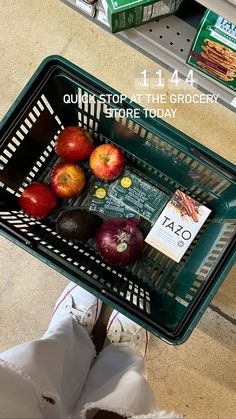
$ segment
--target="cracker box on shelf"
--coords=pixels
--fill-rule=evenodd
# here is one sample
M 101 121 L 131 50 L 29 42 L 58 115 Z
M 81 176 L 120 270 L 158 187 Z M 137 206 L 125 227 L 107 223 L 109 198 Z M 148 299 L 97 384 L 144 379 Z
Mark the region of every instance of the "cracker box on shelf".
M 223 84 L 234 91 L 236 90 L 236 26 L 222 17 L 211 11 L 207 10 L 202 20 L 188 57 L 187 63 L 199 70 L 205 73 L 212 78 Z
M 183 0 L 101 0 L 112 32 L 117 32 L 141 25 L 147 23 L 156 19 L 160 17 L 175 13 L 181 4 Z

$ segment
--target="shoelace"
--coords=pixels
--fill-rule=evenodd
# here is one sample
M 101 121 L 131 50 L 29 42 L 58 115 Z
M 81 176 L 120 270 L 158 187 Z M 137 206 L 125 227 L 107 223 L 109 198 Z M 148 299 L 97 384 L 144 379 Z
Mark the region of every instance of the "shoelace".
M 84 312 L 83 311 L 76 308 L 70 307 L 71 306 L 67 306 L 65 307 L 70 309 L 70 314 L 75 316 L 76 320 L 81 324 L 84 326 L 88 326 L 86 325 L 88 324 L 83 321 L 86 320 L 90 317 L 90 313 L 84 314 Z M 80 312 L 81 314 L 78 313 Z
M 120 333 L 120 342 L 129 343 L 133 344 L 134 346 L 139 343 L 140 343 L 141 339 L 141 335 L 137 333 L 138 334 L 134 334 L 134 335 L 128 332 L 120 331 L 116 330 L 115 329 L 114 334 Z M 112 339 L 111 342 L 113 343 Z

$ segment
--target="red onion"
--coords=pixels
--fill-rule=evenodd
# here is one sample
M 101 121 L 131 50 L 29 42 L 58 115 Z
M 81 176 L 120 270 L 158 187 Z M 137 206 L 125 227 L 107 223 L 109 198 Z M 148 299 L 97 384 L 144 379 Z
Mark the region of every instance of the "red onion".
M 99 229 L 96 235 L 96 242 L 98 251 L 104 260 L 112 265 L 121 266 L 127 265 L 137 260 L 141 255 L 144 245 L 144 239 L 143 234 L 137 226 L 139 222 L 138 220 L 133 218 L 127 219 L 121 219 L 117 218 L 115 219 L 111 219 L 105 222 Z

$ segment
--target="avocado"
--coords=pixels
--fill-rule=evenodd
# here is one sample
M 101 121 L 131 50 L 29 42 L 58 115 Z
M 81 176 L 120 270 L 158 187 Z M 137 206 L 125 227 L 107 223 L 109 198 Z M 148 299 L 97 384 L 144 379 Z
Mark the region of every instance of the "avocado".
M 57 226 L 57 231 L 59 234 L 67 239 L 74 241 L 87 240 L 95 236 L 98 229 L 102 223 L 102 219 L 98 216 L 84 209 L 70 209 L 61 213 L 56 222 Z

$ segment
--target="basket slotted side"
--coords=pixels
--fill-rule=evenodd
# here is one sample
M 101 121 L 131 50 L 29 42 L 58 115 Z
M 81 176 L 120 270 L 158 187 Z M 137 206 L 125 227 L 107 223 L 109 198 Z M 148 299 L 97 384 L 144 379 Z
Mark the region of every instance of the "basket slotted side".
M 4 233 L 23 244 L 27 249 L 91 291 L 95 293 L 139 322 L 154 333 L 171 342 L 177 343 L 187 336 L 202 307 L 202 303 L 217 286 L 217 272 L 223 267 L 222 263 L 232 252 L 231 247 L 235 238 L 236 224 L 235 207 L 232 203 L 236 194 L 235 178 L 223 168 L 221 173 L 217 164 L 209 164 L 209 160 L 201 160 L 196 153 L 196 144 L 192 153 L 180 140 L 180 134 L 173 133 L 169 127 L 158 129 L 151 122 L 135 121 L 125 118 L 107 119 L 105 115 L 106 110 L 110 105 L 100 100 L 96 81 L 94 85 L 81 77 L 73 77 L 73 72 L 61 63 L 37 92 L 31 95 L 29 103 L 20 116 L 4 133 L 1 143 L 1 152 L 0 183 L 1 187 L 0 218 Z M 76 245 L 61 238 L 55 231 L 55 220 L 58 210 L 48 220 L 39 221 L 29 218 L 20 212 L 17 203 L 17 199 L 26 186 L 33 181 L 49 181 L 51 167 L 56 163 L 54 147 L 57 136 L 66 125 L 77 123 L 90 131 L 97 142 L 113 142 L 124 149 L 128 163 L 137 169 L 147 178 L 171 194 L 178 188 L 184 191 L 212 209 L 212 216 L 200 231 L 181 262 L 177 264 L 146 244 L 142 259 L 130 267 L 122 270 L 108 265 L 99 257 L 92 242 Z M 64 92 L 94 99 L 90 104 L 83 102 L 64 104 L 63 99 Z M 80 204 L 83 197 L 65 202 L 62 208 Z

